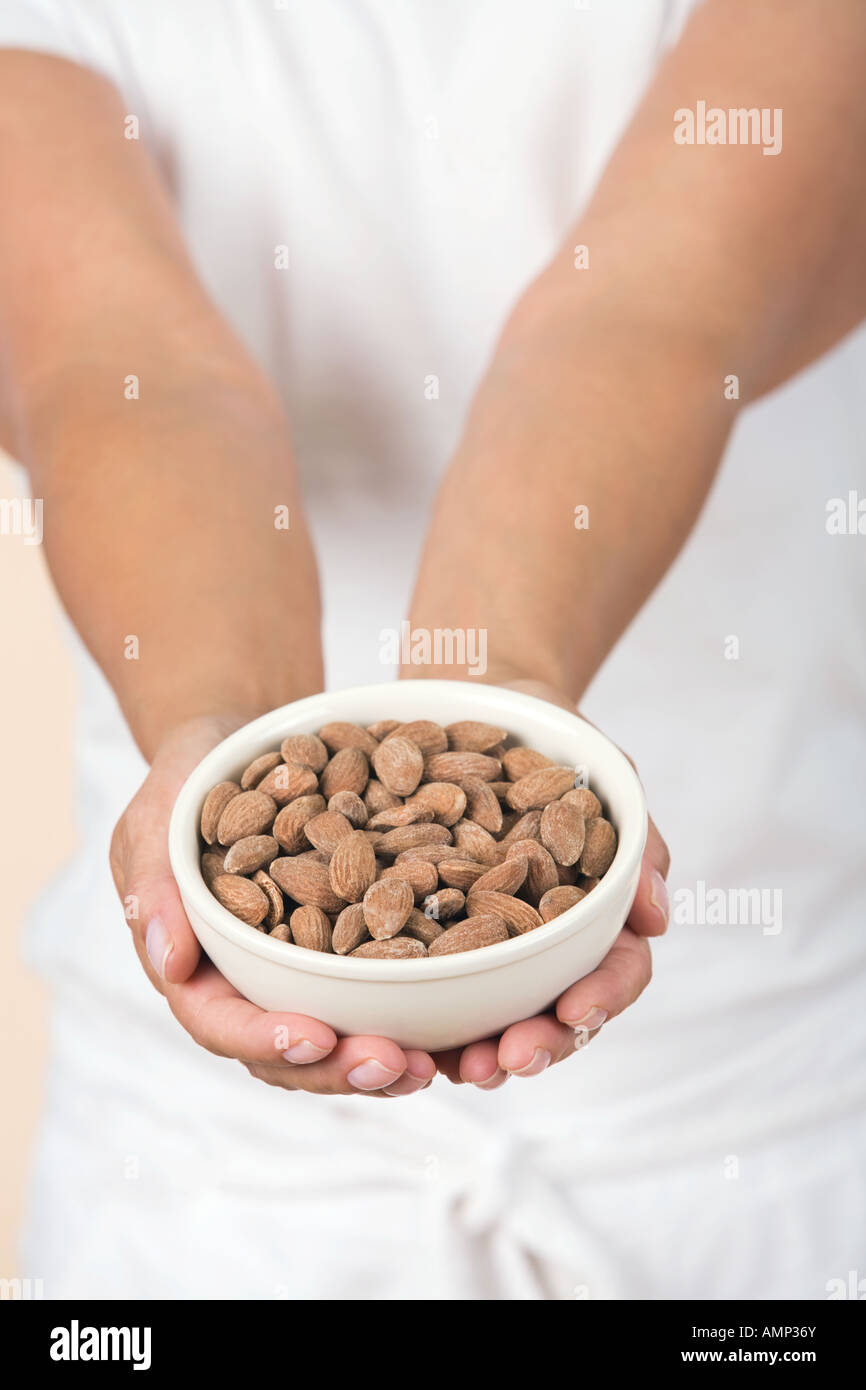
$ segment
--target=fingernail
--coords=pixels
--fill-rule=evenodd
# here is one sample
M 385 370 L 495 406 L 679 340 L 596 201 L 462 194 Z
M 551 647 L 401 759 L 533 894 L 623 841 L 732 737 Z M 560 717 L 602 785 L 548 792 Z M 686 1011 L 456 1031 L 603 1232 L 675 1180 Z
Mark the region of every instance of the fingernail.
M 550 1052 L 540 1048 L 536 1050 L 530 1063 L 526 1066 L 520 1069 L 509 1068 L 510 1074 L 518 1076 L 531 1076 L 538 1075 L 550 1065 L 552 1058 Z
M 374 1059 L 367 1059 L 348 1073 L 347 1080 L 354 1088 L 363 1091 L 370 1091 L 382 1089 L 394 1083 L 399 1077 L 400 1073 L 387 1068 Z
M 577 1032 L 591 1032 L 601 1027 L 608 1017 L 608 1011 L 594 1006 L 584 1017 L 575 1022 L 569 1022 L 568 1026 L 572 1027 Z
M 292 1044 L 288 1049 L 282 1052 L 283 1059 L 289 1062 L 302 1065 L 317 1061 L 328 1055 L 329 1049 L 317 1047 L 306 1039 L 300 1039 Z
M 432 1078 L 419 1078 L 405 1072 L 393 1086 L 384 1088 L 384 1093 L 390 1096 L 407 1096 L 425 1088 L 430 1084 Z
M 508 1078 L 508 1073 L 498 1067 L 489 1078 L 483 1081 L 473 1083 L 478 1090 L 491 1091 L 499 1088 Z
M 154 917 L 149 923 L 146 930 L 145 944 L 148 957 L 154 969 L 161 978 L 165 979 L 165 969 L 168 957 L 173 949 L 173 942 L 161 917 Z
M 650 901 L 660 914 L 666 928 L 669 922 L 670 908 L 669 895 L 665 881 L 657 870 L 653 870 L 650 877 L 651 884 Z

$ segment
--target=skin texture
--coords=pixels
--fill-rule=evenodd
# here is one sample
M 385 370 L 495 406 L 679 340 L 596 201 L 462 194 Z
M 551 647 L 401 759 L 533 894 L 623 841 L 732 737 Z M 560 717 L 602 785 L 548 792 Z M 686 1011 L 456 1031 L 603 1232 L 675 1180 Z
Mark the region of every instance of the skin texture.
M 25 462 L 45 507 L 45 549 L 62 601 L 114 689 L 152 771 L 117 826 L 110 855 L 119 894 L 140 899 L 132 934 L 142 966 L 195 1040 L 285 1089 L 405 1095 L 428 1084 L 435 1070 L 489 1089 L 565 1058 L 633 1000 L 650 978 L 648 938 L 664 930 L 667 849 L 653 830 L 630 922 L 600 969 L 565 992 L 551 1015 L 517 1024 L 500 1038 L 434 1059 L 382 1039 L 338 1039 L 320 1022 L 258 1011 L 201 961 L 169 872 L 165 839 L 170 806 L 188 771 L 232 726 L 322 685 L 317 576 L 292 468 L 289 428 L 271 386 L 209 301 L 185 252 L 166 192 L 142 144 L 121 140 L 123 104 L 106 81 L 67 62 L 28 53 L 0 52 L 0 182 L 16 215 L 0 217 L 0 440 Z M 409 617 L 416 627 L 484 628 L 488 635 L 488 680 L 518 684 L 573 707 L 601 662 L 681 548 L 702 505 L 739 410 L 829 348 L 866 315 L 866 276 L 860 251 L 866 236 L 866 113 L 859 82 L 866 58 L 866 13 L 861 0 L 836 0 L 819 21 L 807 0 L 708 0 L 660 69 L 586 212 L 508 319 L 436 505 Z M 755 147 L 681 147 L 672 141 L 673 112 L 702 99 L 721 106 L 784 108 L 784 153 L 767 158 Z M 133 370 L 143 384 L 133 415 L 118 383 Z M 280 504 L 292 510 L 288 533 L 261 524 Z M 725 400 L 722 383 L 729 372 L 741 378 L 741 400 Z M 589 246 L 592 270 L 574 270 L 572 247 Z M 124 634 L 139 636 L 141 660 L 124 660 Z M 573 529 L 574 505 L 590 507 L 590 530 Z M 466 671 L 440 667 L 404 675 L 462 676 Z M 288 1060 L 278 1046 L 283 1028 L 293 1050 Z

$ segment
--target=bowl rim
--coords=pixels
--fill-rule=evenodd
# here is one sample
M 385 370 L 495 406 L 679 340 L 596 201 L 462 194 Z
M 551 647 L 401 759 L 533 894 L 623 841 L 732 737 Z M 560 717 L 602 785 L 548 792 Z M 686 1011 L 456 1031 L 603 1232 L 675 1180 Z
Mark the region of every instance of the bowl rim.
M 206 754 L 187 777 L 175 801 L 170 820 L 168 839 L 170 864 L 185 910 L 188 904 L 223 938 L 245 951 L 285 967 L 342 980 L 420 982 L 497 970 L 550 948 L 568 936 L 577 933 L 601 915 L 639 868 L 647 836 L 648 820 L 646 800 L 639 776 L 626 756 L 606 735 L 578 714 L 527 693 L 498 686 L 446 680 L 412 679 L 321 692 L 276 708 L 235 730 Z M 578 724 L 596 762 L 603 760 L 624 774 L 633 806 L 618 829 L 617 851 L 609 870 L 589 895 L 557 917 L 523 935 L 477 950 L 438 957 L 391 960 L 363 959 L 307 950 L 290 943 L 277 941 L 239 921 L 212 896 L 201 874 L 197 854 L 190 854 L 188 839 L 198 845 L 198 821 L 201 804 L 208 789 L 224 777 L 224 762 L 244 763 L 251 747 L 264 741 L 281 742 L 297 723 L 310 722 L 322 724 L 338 718 L 349 719 L 352 699 L 381 695 L 384 709 L 396 686 L 403 692 L 413 688 L 421 699 L 436 692 L 465 701 L 466 717 L 493 719 L 501 715 L 506 728 L 508 711 L 522 712 L 556 730 L 573 733 Z M 191 820 L 196 831 L 189 837 Z

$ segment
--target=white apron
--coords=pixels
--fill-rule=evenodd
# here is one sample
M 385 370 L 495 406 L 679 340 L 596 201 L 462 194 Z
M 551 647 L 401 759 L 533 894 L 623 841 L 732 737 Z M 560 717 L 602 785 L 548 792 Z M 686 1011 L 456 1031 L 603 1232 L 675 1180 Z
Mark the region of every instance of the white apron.
M 684 552 L 605 665 L 583 708 L 638 760 L 655 816 L 671 844 L 675 927 L 654 947 L 656 979 L 637 1005 L 568 1063 L 489 1095 L 442 1080 L 406 1102 L 314 1097 L 271 1090 L 189 1040 L 140 972 L 110 880 L 106 855 L 112 825 L 145 772 L 104 680 L 74 641 L 81 675 L 79 762 L 81 853 L 39 903 L 28 939 L 29 960 L 51 985 L 53 1034 L 48 1093 L 24 1235 L 22 1272 L 43 1277 L 47 1296 L 326 1298 L 820 1298 L 863 1263 L 866 1066 L 864 890 L 864 538 L 827 533 L 827 501 L 865 487 L 863 378 L 866 336 L 859 334 L 742 419 L 709 502 Z M 523 3 L 453 0 L 260 1 L 3 0 L 0 44 L 39 48 L 97 67 L 117 82 L 170 180 L 190 249 L 209 290 L 285 394 L 323 575 L 329 684 L 338 687 L 383 679 L 378 635 L 403 617 L 430 501 L 505 313 L 578 214 L 685 7 L 656 0 Z M 714 922 L 733 915 L 743 889 L 765 890 L 745 925 Z

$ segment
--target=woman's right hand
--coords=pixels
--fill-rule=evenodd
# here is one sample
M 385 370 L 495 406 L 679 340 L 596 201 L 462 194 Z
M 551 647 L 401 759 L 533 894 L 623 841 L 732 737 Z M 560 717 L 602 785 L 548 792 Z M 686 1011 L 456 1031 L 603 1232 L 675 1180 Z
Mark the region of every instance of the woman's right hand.
M 244 721 L 228 716 L 197 719 L 175 729 L 161 744 L 146 779 L 122 815 L 113 834 L 110 855 L 113 878 L 131 928 L 134 945 L 145 973 L 167 1002 L 177 1021 L 199 1044 L 215 1054 L 241 1061 L 255 1078 L 286 1089 L 329 1094 L 408 1095 L 429 1085 L 437 1068 L 427 1052 L 402 1049 L 386 1038 L 361 1036 L 341 1038 L 326 1024 L 297 1014 L 264 1011 L 242 997 L 203 955 L 185 912 L 171 870 L 168 852 L 168 824 L 175 799 L 187 776 L 206 753 Z

